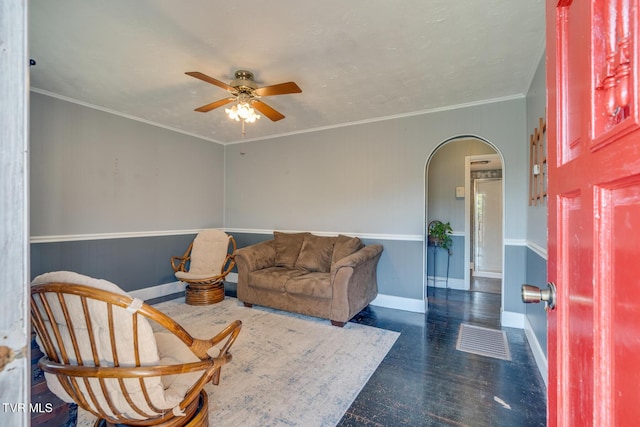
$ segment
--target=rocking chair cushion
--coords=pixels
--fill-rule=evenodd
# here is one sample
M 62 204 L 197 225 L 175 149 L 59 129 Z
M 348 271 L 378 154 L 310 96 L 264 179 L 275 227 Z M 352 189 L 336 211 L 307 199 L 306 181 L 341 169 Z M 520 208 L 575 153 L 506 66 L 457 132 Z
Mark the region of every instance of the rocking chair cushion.
M 151 377 L 144 380 L 151 401 L 158 409 L 176 411 L 188 388 L 194 381 L 185 387 L 184 382 L 193 378 L 189 375 L 182 375 L 180 381 L 168 378 L 167 391 L 161 377 Z M 92 327 L 97 343 L 97 350 L 100 366 L 114 366 L 110 338 L 107 305 L 102 301 L 87 299 L 87 306 L 92 315 Z M 117 344 L 117 353 L 120 366 L 135 366 L 132 321 L 133 316 L 124 308 L 113 306 L 113 319 L 115 334 L 118 338 Z M 86 366 L 93 366 L 93 355 L 80 297 L 68 294 L 65 298 L 79 349 L 79 355 Z M 122 289 L 109 281 L 96 279 L 71 272 L 61 271 L 40 275 L 33 280 L 32 285 L 51 283 L 66 283 L 84 285 L 119 294 L 128 295 Z M 141 365 L 157 365 L 163 362 L 159 356 L 156 340 L 150 324 L 144 316 L 138 316 L 138 330 L 139 354 Z M 116 411 L 133 419 L 145 419 L 135 412 L 122 393 L 117 379 L 105 379 L 108 394 L 114 399 Z M 71 363 L 77 363 L 78 358 L 73 349 L 71 336 L 58 301 L 49 295 L 47 299 L 53 311 L 61 332 L 64 345 Z M 148 405 L 138 379 L 124 379 L 132 402 L 148 413 L 156 413 Z M 64 401 L 69 403 L 74 402 L 56 376 L 45 372 L 46 381 L 50 390 Z M 97 379 L 88 379 L 94 391 L 99 389 Z M 96 392 L 96 397 L 104 409 L 105 398 Z M 38 344 L 45 354 L 47 352 L 37 336 Z M 167 349 L 166 340 L 162 339 L 162 348 Z M 174 343 L 170 343 L 173 352 L 177 347 Z M 187 358 L 180 352 L 178 359 Z M 60 358 L 60 348 L 55 348 Z M 87 399 L 90 405 L 94 407 L 91 401 Z M 51 332 L 51 325 L 46 326 Z M 82 388 L 87 391 L 85 386 L 81 384 Z
M 210 272 L 208 273 L 196 274 L 189 272 L 183 272 L 179 271 L 175 273 L 175 277 L 179 280 L 185 282 L 195 281 L 215 278 L 220 273 L 214 273 Z
M 195 237 L 190 256 L 190 262 L 189 273 L 196 275 L 205 275 L 205 278 L 213 276 L 221 273 L 228 252 L 229 242 L 229 237 L 224 231 L 217 229 L 203 230 Z
M 154 334 L 157 343 L 159 356 L 160 356 L 159 365 L 165 365 L 182 364 L 196 362 L 200 360 L 178 337 L 172 334 L 164 332 L 157 332 Z M 176 375 L 166 375 L 160 378 L 165 389 L 165 398 L 177 399 L 178 402 L 184 397 L 188 390 L 201 376 L 201 371 Z

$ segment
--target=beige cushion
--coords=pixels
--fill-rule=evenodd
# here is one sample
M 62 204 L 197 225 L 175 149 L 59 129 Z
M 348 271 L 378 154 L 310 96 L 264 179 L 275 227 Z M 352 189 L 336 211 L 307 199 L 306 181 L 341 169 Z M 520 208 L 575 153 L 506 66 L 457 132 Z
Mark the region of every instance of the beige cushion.
M 113 359 L 109 333 L 107 304 L 101 301 L 88 299 L 87 304 L 92 320 L 92 327 L 95 338 L 99 361 L 102 366 L 113 366 Z M 115 335 L 117 339 L 117 352 L 120 366 L 135 366 L 132 322 L 134 317 L 127 310 L 113 306 L 113 317 Z M 80 297 L 73 295 L 64 295 L 79 347 L 79 355 L 86 365 L 92 366 L 92 353 L 89 336 L 81 303 Z M 40 275 L 33 280 L 32 285 L 51 283 L 68 283 L 84 285 L 124 295 L 128 295 L 123 290 L 113 283 L 66 271 L 60 271 Z M 151 401 L 158 408 L 164 410 L 175 409 L 183 398 L 185 387 L 181 382 L 176 383 L 176 390 L 172 385 L 166 390 L 160 377 L 151 377 L 144 380 Z M 155 337 L 150 324 L 144 316 L 138 316 L 138 334 L 140 361 L 142 365 L 158 365 L 160 360 Z M 60 330 L 63 342 L 71 361 L 75 362 L 79 358 L 74 352 L 69 331 L 60 305 L 54 295 L 49 295 L 47 299 L 51 307 Z M 133 419 L 143 419 L 132 408 L 125 398 L 116 379 L 105 379 L 106 390 L 114 401 L 117 412 Z M 156 413 L 148 405 L 138 379 L 132 378 L 123 380 L 134 403 L 150 414 Z M 50 390 L 65 402 L 74 402 L 54 375 L 45 374 L 47 384 Z M 96 379 L 90 379 L 89 383 L 100 404 L 109 413 L 109 409 L 99 384 Z M 89 395 L 86 385 L 80 381 L 79 385 L 85 395 Z M 44 353 L 44 348 L 38 336 L 36 341 Z M 47 321 L 47 328 L 52 331 L 50 324 Z M 88 400 L 90 406 L 94 407 L 92 401 Z
M 330 273 L 318 272 L 310 272 L 299 276 L 290 278 L 285 284 L 286 292 L 295 295 L 302 295 L 311 297 L 328 299 L 332 298 L 332 290 Z
M 290 278 L 302 275 L 306 272 L 295 269 L 291 269 L 284 267 L 270 267 L 263 269 L 254 271 L 249 274 L 249 286 L 259 288 L 280 292 L 285 292 L 285 284 Z
M 336 240 L 332 256 L 331 264 L 332 264 L 341 259 L 356 252 L 361 249 L 365 246 L 361 240 L 357 237 L 351 237 L 343 235 L 339 235 Z
M 332 255 L 336 238 L 332 237 L 310 235 L 304 238 L 298 259 L 295 264 L 295 268 L 315 272 L 329 272 L 331 264 Z
M 299 254 L 305 237 L 311 234 L 309 233 L 284 233 L 275 231 L 274 235 L 276 256 L 275 265 L 281 267 L 294 268 L 297 259 Z
M 194 240 L 190 256 L 190 260 L 189 273 L 198 276 L 216 275 L 221 273 L 223 268 L 223 264 L 227 256 L 229 244 L 229 237 L 224 231 L 217 229 L 209 229 L 199 233 Z
M 157 344 L 158 352 L 160 358 L 159 365 L 170 365 L 197 362 L 201 360 L 175 335 L 168 332 L 157 332 L 154 334 Z M 165 388 L 165 396 L 174 399 L 182 400 L 188 390 L 202 375 L 202 371 L 176 375 L 167 375 L 160 378 Z

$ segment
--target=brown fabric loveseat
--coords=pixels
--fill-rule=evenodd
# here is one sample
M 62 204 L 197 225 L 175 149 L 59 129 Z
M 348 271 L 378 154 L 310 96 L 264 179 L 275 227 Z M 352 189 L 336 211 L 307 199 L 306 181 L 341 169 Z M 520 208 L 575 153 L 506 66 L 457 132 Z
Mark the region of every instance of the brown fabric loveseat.
M 359 238 L 340 235 L 336 237 L 317 236 L 310 233 L 288 233 L 274 232 L 274 239 L 238 249 L 235 257 L 238 270 L 237 296 L 246 306 L 259 305 L 329 319 L 335 326 L 342 326 L 371 302 L 377 295 L 377 265 L 383 249 L 382 245 L 376 244 L 365 246 Z

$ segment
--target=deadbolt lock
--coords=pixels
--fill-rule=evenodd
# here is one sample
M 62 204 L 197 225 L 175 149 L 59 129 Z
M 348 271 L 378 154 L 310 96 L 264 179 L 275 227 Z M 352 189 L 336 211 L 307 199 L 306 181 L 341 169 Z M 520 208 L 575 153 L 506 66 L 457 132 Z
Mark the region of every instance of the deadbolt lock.
M 521 291 L 522 301 L 525 303 L 538 303 L 541 301 L 545 301 L 545 308 L 547 311 L 555 309 L 556 303 L 556 288 L 553 282 L 547 283 L 548 289 L 541 289 L 536 286 L 525 284 L 522 285 Z

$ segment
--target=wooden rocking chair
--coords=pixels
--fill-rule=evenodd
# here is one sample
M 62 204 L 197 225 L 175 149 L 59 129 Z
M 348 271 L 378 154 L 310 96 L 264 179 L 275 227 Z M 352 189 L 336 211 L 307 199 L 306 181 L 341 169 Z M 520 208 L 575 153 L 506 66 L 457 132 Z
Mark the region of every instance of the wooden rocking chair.
M 186 303 L 192 305 L 206 305 L 221 302 L 224 298 L 224 285 L 223 281 L 235 265 L 235 259 L 236 243 L 233 237 L 218 229 L 211 229 L 200 232 L 195 238 L 182 257 L 175 256 L 171 258 L 171 264 L 177 279 L 187 284 L 185 295 Z
M 137 299 L 130 297 L 115 284 L 70 272 L 55 272 L 36 277 L 31 288 L 31 303 L 32 323 L 37 335 L 37 342 L 45 355 L 38 364 L 44 370 L 48 388 L 65 402 L 74 402 L 98 418 L 94 426 L 130 425 L 135 426 L 161 425 L 167 427 L 208 425 L 208 399 L 203 387 L 210 381 L 218 385 L 221 366 L 232 360 L 229 350 L 241 330 L 241 322 L 236 320 L 215 336 L 206 340 L 194 338 L 182 327 L 163 313 Z M 208 354 L 218 344 L 222 344 L 215 356 Z M 149 320 L 162 330 L 154 333 Z

